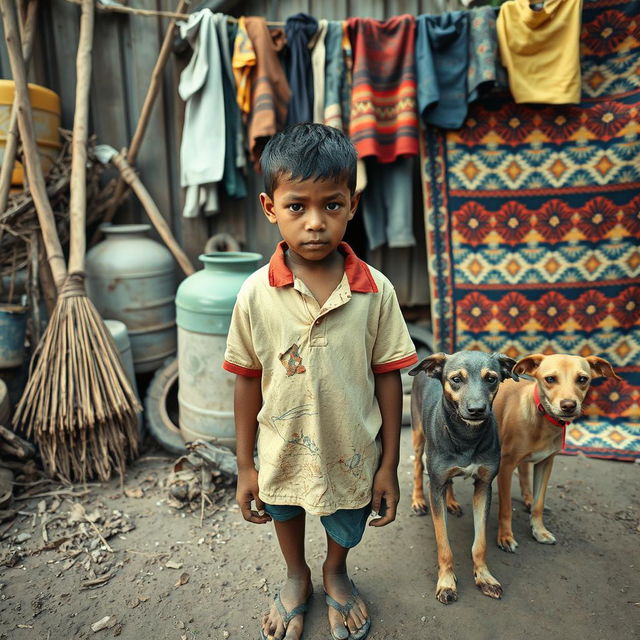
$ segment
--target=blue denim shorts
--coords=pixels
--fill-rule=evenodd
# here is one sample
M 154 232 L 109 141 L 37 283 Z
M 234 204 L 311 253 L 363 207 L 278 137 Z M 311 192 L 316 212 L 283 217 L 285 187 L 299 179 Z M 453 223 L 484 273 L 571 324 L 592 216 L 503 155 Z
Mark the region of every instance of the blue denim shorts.
M 357 545 L 362 538 L 368 518 L 371 513 L 371 504 L 359 509 L 341 509 L 332 514 L 319 517 L 327 533 L 336 543 L 345 548 L 351 548 Z M 265 504 L 265 510 L 275 521 L 284 522 L 304 513 L 304 509 L 299 506 Z

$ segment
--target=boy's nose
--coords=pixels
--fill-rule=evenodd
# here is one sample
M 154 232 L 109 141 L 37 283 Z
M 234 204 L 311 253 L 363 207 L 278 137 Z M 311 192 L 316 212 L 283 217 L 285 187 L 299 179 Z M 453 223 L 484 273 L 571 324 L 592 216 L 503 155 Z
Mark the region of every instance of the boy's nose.
M 313 230 L 320 230 L 324 228 L 324 217 L 321 212 L 316 210 L 312 210 L 307 217 L 307 225 L 308 229 Z

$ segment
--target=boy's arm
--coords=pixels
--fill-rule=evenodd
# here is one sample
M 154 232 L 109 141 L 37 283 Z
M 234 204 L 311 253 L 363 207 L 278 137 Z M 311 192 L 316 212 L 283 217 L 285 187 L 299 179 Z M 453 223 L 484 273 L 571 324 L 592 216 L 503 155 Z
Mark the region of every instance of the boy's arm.
M 383 498 L 386 510 L 380 517 L 369 522 L 370 526 L 383 526 L 393 521 L 396 516 L 397 505 L 399 501 L 399 487 L 397 475 L 397 469 L 399 462 L 400 434 L 402 414 L 402 387 L 400 371 L 396 370 L 390 372 L 375 374 L 375 391 L 382 417 L 381 435 L 382 445 L 382 456 L 379 469 L 374 477 L 372 503 L 372 512 L 380 513 Z
M 264 504 L 258 496 L 258 475 L 254 462 L 254 452 L 258 426 L 257 417 L 262 405 L 261 378 L 237 375 L 234 390 L 234 408 L 236 432 L 236 445 L 238 472 L 236 499 L 240 507 L 244 519 L 252 523 L 262 524 L 272 520 L 268 514 L 259 515 L 264 509 Z M 251 500 L 255 501 L 257 511 L 251 509 Z

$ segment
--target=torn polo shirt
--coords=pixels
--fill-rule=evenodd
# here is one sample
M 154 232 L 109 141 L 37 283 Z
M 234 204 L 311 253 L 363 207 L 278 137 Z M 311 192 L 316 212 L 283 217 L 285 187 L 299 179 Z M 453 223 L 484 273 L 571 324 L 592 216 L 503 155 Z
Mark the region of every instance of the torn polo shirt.
M 416 363 L 417 355 L 406 326 L 392 284 L 384 275 L 358 258 L 346 243 L 339 245 L 345 259 L 343 279 L 321 308 L 302 280 L 294 276 L 285 261 L 286 243 L 281 242 L 269 263 L 247 278 L 238 295 L 231 322 L 223 368 L 238 375 L 261 377 L 263 404 L 258 416 L 259 497 L 266 503 L 277 505 L 299 505 L 313 515 L 328 515 L 340 509 L 358 509 L 371 502 L 373 478 L 379 466 L 381 449 L 378 435 L 383 421 L 375 394 L 375 374 L 398 370 Z

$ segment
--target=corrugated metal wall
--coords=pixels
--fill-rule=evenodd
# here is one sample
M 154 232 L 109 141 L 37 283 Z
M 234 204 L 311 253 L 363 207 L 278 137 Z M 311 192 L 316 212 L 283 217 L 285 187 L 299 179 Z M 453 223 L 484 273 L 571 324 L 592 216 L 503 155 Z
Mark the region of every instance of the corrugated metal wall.
M 136 164 L 142 179 L 189 255 L 195 261 L 209 235 L 223 231 L 231 233 L 249 250 L 256 250 L 268 257 L 279 237 L 276 228 L 268 224 L 261 212 L 256 198 L 223 202 L 222 213 L 211 218 L 185 219 L 181 216 L 182 195 L 179 183 L 179 148 L 184 106 L 177 94 L 177 80 L 187 60 L 186 56 L 173 55 L 164 72 L 163 84 Z M 162 40 L 168 19 L 100 11 L 96 15 L 91 96 L 91 124 L 99 142 L 119 148 L 127 145 L 132 137 Z M 62 97 L 62 127 L 72 128 L 75 93 L 75 57 L 78 38 L 79 6 L 64 0 L 41 0 L 36 47 L 29 80 L 53 89 Z M 272 21 L 285 20 L 287 16 L 302 11 L 320 18 L 341 19 L 351 16 L 367 16 L 381 19 L 404 13 L 436 13 L 461 8 L 459 0 L 360 1 L 356 0 L 251 0 L 244 2 L 220 2 L 234 15 L 261 15 Z M 418 245 L 412 249 L 384 249 L 369 253 L 366 258 L 386 273 L 394 283 L 402 305 L 425 305 L 429 299 L 420 187 L 417 175 L 414 220 Z M 140 8 L 174 11 L 178 0 L 140 0 L 129 4 Z M 136 203 L 127 204 L 117 216 L 119 221 L 142 220 L 144 215 Z M 3 38 L 0 47 L 0 77 L 9 79 L 11 75 Z M 363 227 L 355 221 L 350 240 L 362 246 Z M 251 194 L 260 192 L 260 180 L 251 175 Z

